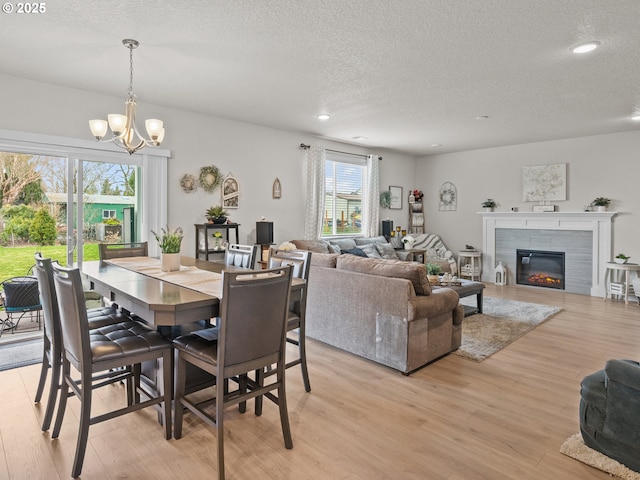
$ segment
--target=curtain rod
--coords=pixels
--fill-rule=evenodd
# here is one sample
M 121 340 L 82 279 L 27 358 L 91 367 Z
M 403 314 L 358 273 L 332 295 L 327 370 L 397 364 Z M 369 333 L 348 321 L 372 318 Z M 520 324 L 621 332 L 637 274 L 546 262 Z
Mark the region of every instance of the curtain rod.
M 349 152 L 339 151 L 331 149 L 326 149 L 326 151 L 343 154 L 361 157 L 365 157 L 365 158 L 369 155 L 357 154 Z M 310 145 L 307 145 L 303 143 L 302 142 L 299 146 L 300 149 L 305 149 L 305 150 L 310 148 Z M 380 161 L 384 158 L 382 156 L 377 156 Z

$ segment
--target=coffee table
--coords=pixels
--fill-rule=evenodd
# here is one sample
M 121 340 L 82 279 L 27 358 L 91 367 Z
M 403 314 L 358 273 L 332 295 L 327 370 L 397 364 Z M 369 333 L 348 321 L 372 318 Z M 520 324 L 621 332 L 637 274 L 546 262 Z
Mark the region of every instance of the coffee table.
M 484 283 L 460 279 L 461 286 L 443 286 L 440 288 L 449 288 L 457 292 L 460 298 L 467 297 L 467 296 L 476 295 L 476 305 L 475 307 L 463 305 L 464 309 L 464 316 L 466 317 L 473 314 L 483 312 L 483 290 L 485 287 Z

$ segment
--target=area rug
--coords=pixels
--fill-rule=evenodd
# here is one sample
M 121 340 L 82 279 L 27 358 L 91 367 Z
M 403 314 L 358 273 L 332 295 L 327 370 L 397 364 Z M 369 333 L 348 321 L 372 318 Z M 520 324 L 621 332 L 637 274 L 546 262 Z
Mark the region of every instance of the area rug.
M 481 361 L 504 348 L 562 310 L 558 307 L 489 297 L 485 297 L 483 304 L 483 314 L 477 314 L 465 317 L 462 326 L 462 346 L 453 354 L 475 361 Z M 461 298 L 461 304 L 475 306 L 476 296 Z
M 43 338 L 37 338 L 39 339 L 0 345 L 0 371 L 7 370 L 33 364 L 40 363 L 43 357 Z
M 567 439 L 560 448 L 561 453 L 590 466 L 614 476 L 626 480 L 640 480 L 640 474 L 628 468 L 622 464 L 589 447 L 584 444 L 581 434 L 577 433 Z

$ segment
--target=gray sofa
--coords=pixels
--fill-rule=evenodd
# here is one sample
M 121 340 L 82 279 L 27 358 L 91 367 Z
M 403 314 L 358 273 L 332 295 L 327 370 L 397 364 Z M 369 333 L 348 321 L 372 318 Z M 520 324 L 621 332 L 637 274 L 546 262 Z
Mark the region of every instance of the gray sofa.
M 306 315 L 306 332 L 307 336 L 349 352 L 390 367 L 407 374 L 460 347 L 463 312 L 456 292 L 448 288 L 431 289 L 427 279 L 424 265 L 411 262 L 315 252 L 312 256 L 309 280 Z M 311 246 L 300 241 L 299 247 Z
M 299 248 L 319 253 L 336 253 L 351 252 L 355 249 L 360 249 L 370 258 L 396 259 L 408 261 L 414 261 L 414 255 L 408 251 L 400 249 L 396 251 L 383 235 L 374 237 L 352 237 L 332 238 L 328 240 L 295 240 L 291 241 Z M 435 263 L 440 265 L 442 273 L 449 272 L 453 275 L 457 274 L 457 264 L 452 252 L 444 245 L 439 236 L 432 234 L 413 235 L 416 241 L 412 248 L 425 250 L 424 263 Z

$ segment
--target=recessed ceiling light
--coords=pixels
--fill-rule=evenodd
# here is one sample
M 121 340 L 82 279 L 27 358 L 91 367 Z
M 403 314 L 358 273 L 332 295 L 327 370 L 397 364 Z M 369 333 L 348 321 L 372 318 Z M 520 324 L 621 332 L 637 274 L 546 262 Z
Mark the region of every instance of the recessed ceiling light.
M 438 148 L 443 146 L 440 144 L 431 144 L 430 147 L 433 148 Z
M 640 114 L 634 114 L 631 118 L 631 120 L 636 121 L 640 121 Z
M 320 120 L 328 120 L 330 117 L 330 115 L 326 113 L 321 113 L 323 114 L 320 114 L 316 117 Z
M 599 47 L 601 43 L 598 41 L 590 41 L 581 44 L 572 48 L 571 49 L 572 52 L 578 54 L 587 53 L 592 51 Z
M 369 138 L 362 136 L 355 136 L 353 137 L 352 138 L 352 139 L 357 140 L 365 140 Z
M 480 115 L 482 116 L 476 116 L 475 119 L 478 120 L 485 120 L 489 119 L 489 116 L 485 115 Z

